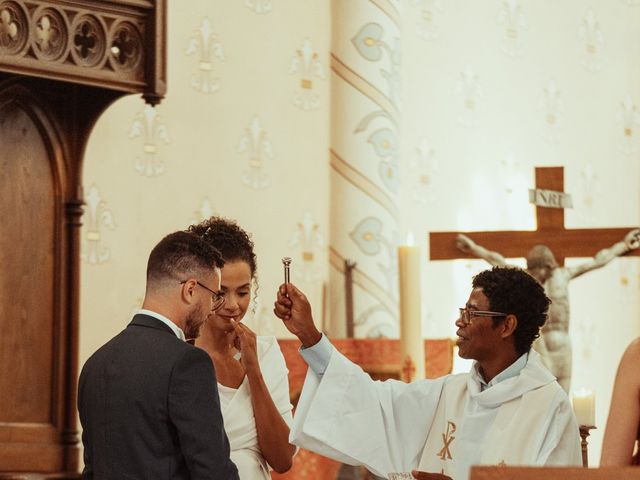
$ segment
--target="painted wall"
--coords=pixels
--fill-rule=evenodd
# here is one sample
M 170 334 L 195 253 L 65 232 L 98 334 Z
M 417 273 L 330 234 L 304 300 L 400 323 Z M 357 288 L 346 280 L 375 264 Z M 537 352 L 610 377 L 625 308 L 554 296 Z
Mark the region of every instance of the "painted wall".
M 146 108 L 140 98 L 126 98 L 113 105 L 98 122 L 86 153 L 84 179 L 87 204 L 83 237 L 81 336 L 81 361 L 126 325 L 143 298 L 145 264 L 150 249 L 165 234 L 216 213 L 234 218 L 255 236 L 259 263 L 260 299 L 255 318 L 246 321 L 260 333 L 286 335 L 270 314 L 273 294 L 282 277 L 280 257 L 294 257 L 293 278 L 309 294 L 319 323 L 323 312 L 343 302 L 338 296 L 322 305 L 330 270 L 328 255 L 331 204 L 330 140 L 331 128 L 356 129 L 349 116 L 338 118 L 331 94 L 331 52 L 353 54 L 357 34 L 372 18 L 350 23 L 339 17 L 340 1 L 387 6 L 401 22 L 381 40 L 401 48 L 401 87 L 399 99 L 399 217 L 391 235 L 396 243 L 411 231 L 423 249 L 423 332 L 430 337 L 454 336 L 456 309 L 467 300 L 471 275 L 484 268 L 482 261 L 427 262 L 427 231 L 535 229 L 533 209 L 527 201 L 535 166 L 565 166 L 565 190 L 573 195 L 575 208 L 566 212 L 566 228 L 612 227 L 640 225 L 640 117 L 637 107 L 640 97 L 640 1 L 524 0 L 415 0 L 366 2 L 357 0 L 262 0 L 224 1 L 172 0 L 169 4 L 169 95 L 156 110 Z M 574 344 L 574 386 L 596 390 L 598 430 L 593 434 L 592 462 L 597 460 L 615 368 L 625 345 L 640 332 L 640 261 L 622 258 L 571 283 L 572 333 Z M 385 328 L 360 331 L 397 332 L 393 317 Z M 371 75 L 377 74 L 377 65 L 364 63 Z

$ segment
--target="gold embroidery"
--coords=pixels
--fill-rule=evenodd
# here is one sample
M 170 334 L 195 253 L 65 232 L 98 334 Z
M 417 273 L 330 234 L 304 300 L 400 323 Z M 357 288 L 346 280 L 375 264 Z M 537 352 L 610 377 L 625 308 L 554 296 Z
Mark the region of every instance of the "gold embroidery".
M 455 437 L 453 434 L 456 430 L 456 424 L 448 420 L 446 433 L 443 433 L 442 436 L 444 445 L 440 452 L 437 455 L 441 460 L 452 459 L 452 455 L 450 450 L 450 446 Z

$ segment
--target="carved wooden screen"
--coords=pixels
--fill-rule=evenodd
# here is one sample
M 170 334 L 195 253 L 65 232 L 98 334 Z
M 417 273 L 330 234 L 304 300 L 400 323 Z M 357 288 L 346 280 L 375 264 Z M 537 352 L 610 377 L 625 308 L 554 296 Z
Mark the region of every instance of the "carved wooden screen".
M 4 469 L 20 469 L 26 456 L 37 459 L 38 466 L 53 470 L 62 468 L 61 447 L 57 446 L 60 422 L 60 383 L 56 381 L 65 357 L 60 355 L 62 312 L 64 308 L 64 272 L 59 261 L 66 243 L 59 226 L 62 215 L 61 180 L 61 160 L 53 152 L 61 150 L 51 137 L 52 130 L 36 106 L 20 88 L 11 88 L 0 93 L 0 199 L 2 223 L 0 239 L 0 263 L 2 270 L 0 281 L 0 331 L 3 335 L 0 356 L 0 442 L 10 440 L 14 448 L 4 448 L 1 457 Z
M 47 478 L 77 478 L 79 444 L 75 405 L 78 364 L 79 252 L 82 207 L 81 165 L 85 146 L 93 125 L 103 110 L 117 98 L 127 93 L 142 93 L 146 101 L 155 105 L 165 94 L 165 0 L 0 0 L 0 479 L 6 472 L 24 472 L 11 478 L 28 478 L 27 472 L 48 472 Z

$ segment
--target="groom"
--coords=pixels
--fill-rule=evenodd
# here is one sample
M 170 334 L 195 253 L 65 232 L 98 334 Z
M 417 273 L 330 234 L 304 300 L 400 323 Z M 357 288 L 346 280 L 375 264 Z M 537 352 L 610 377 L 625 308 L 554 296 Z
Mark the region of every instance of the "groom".
M 224 263 L 219 253 L 200 238 L 187 232 L 176 232 L 165 237 L 151 252 L 147 268 L 147 286 L 143 305 L 126 329 L 95 352 L 84 365 L 79 381 L 78 406 L 83 429 L 84 461 L 83 479 L 115 480 L 148 478 L 156 480 L 238 479 L 237 468 L 229 459 L 230 447 L 223 425 L 215 373 L 210 357 L 203 351 L 185 342 L 198 336 L 201 327 L 211 312 L 222 305 L 224 297 L 220 292 L 220 269 Z

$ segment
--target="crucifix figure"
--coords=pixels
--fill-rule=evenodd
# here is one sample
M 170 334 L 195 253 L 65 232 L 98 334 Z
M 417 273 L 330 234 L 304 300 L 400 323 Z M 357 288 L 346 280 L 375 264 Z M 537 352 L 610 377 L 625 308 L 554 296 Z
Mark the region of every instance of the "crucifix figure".
M 563 192 L 563 169 L 559 167 L 549 168 L 536 168 L 536 188 L 531 197 L 541 197 L 546 206 L 536 206 L 538 229 L 534 231 L 508 232 L 470 232 L 469 236 L 456 232 L 432 233 L 430 237 L 431 247 L 431 259 L 444 259 L 476 257 L 481 258 L 494 265 L 507 265 L 506 258 L 520 257 L 527 251 L 527 271 L 545 287 L 546 294 L 552 301 L 546 322 L 542 329 L 540 339 L 533 345 L 543 358 L 546 365 L 557 378 L 562 387 L 569 393 L 571 377 L 571 344 L 569 334 L 570 313 L 568 295 L 569 280 L 605 265 L 614 258 L 629 253 L 635 256 L 639 255 L 640 239 L 640 229 L 621 228 L 609 229 L 565 229 L 563 208 L 566 204 Z M 589 261 L 573 267 L 563 267 L 564 259 L 569 256 L 580 257 L 592 257 Z M 444 242 L 448 242 L 447 248 L 442 248 Z M 459 251 L 452 255 L 456 247 Z

